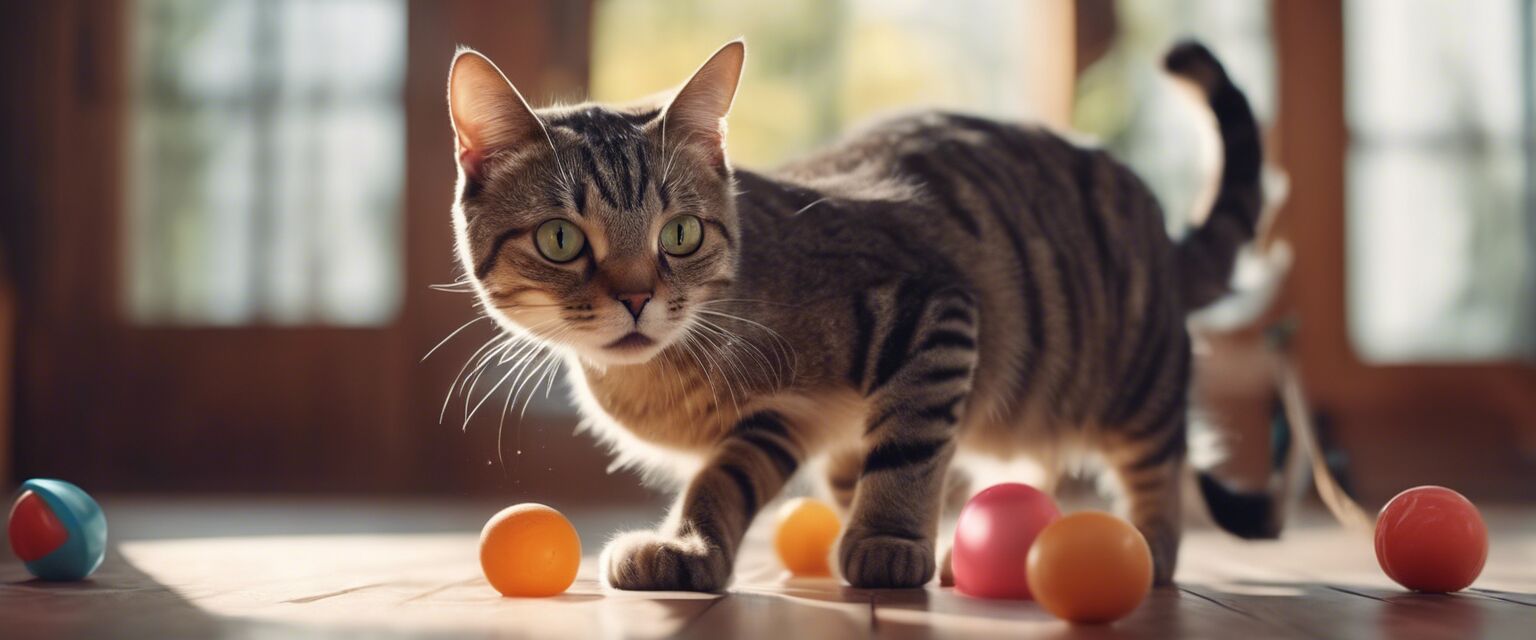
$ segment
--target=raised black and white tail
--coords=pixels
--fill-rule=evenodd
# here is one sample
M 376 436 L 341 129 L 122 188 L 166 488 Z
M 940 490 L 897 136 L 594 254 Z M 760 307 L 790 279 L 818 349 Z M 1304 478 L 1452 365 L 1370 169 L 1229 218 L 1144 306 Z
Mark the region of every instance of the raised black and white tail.
M 1176 257 L 1184 309 L 1192 311 L 1209 305 L 1229 292 L 1228 285 L 1240 247 L 1254 238 L 1262 208 L 1261 170 L 1263 157 L 1259 129 L 1245 96 L 1232 82 L 1220 63 L 1207 48 L 1191 41 L 1176 45 L 1164 58 L 1167 71 L 1196 85 L 1203 93 L 1219 127 L 1224 163 L 1214 203 L 1203 224 L 1191 231 L 1178 243 Z M 1198 471 L 1199 487 L 1214 521 L 1224 529 L 1243 538 L 1273 538 L 1279 535 L 1284 507 L 1277 483 L 1271 482 L 1267 491 L 1237 491 L 1208 471 Z M 1289 455 L 1276 456 L 1276 467 Z
M 1202 89 L 1218 123 L 1224 156 L 1224 164 L 1217 194 L 1211 211 L 1204 223 L 1184 237 L 1178 245 L 1176 256 L 1185 308 L 1192 310 L 1207 306 L 1228 292 L 1228 284 L 1240 246 L 1254 238 L 1262 208 L 1263 198 L 1261 183 L 1262 152 L 1260 131 L 1245 96 L 1232 82 L 1215 56 L 1201 44 L 1187 41 L 1174 47 L 1164 59 L 1168 71 L 1197 85 Z

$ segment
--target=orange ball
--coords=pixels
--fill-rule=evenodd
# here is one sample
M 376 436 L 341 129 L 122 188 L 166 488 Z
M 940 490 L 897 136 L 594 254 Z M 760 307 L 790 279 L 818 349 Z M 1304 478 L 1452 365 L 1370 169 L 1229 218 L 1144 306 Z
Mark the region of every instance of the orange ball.
M 828 558 L 840 532 L 840 521 L 835 510 L 824 502 L 808 498 L 797 498 L 784 504 L 778 515 L 778 523 L 774 544 L 779 558 L 793 575 L 808 577 L 823 577 L 832 575 Z
M 497 591 L 507 597 L 545 597 L 562 593 L 575 581 L 581 558 L 581 546 L 576 530 L 566 518 L 556 510 L 542 504 L 525 503 L 506 508 L 493 516 L 482 530 L 480 541 L 480 560 L 485 577 Z
M 1131 525 L 1109 514 L 1089 511 L 1068 515 L 1047 526 L 1036 538 L 1027 558 L 1026 575 L 1035 599 L 1046 609 L 1058 617 L 1076 623 L 1102 623 L 1114 621 L 1131 613 L 1148 594 L 1152 581 L 1152 559 L 1149 547 L 1142 534 Z

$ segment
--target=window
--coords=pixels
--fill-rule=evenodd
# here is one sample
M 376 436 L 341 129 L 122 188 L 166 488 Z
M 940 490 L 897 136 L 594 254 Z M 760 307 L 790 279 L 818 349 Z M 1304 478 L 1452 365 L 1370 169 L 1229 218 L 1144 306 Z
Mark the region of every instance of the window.
M 941 106 L 1014 118 L 1023 117 L 1042 102 L 1041 73 L 1029 73 L 1071 58 L 1028 36 L 1033 25 L 1049 26 L 1032 4 L 1003 0 L 971 1 L 962 12 L 947 3 L 866 0 L 694 1 L 605 0 L 596 6 L 592 98 L 625 102 L 679 84 L 708 54 L 731 38 L 746 35 L 749 44 L 748 65 L 730 118 L 729 145 L 733 159 L 748 167 L 766 168 L 822 145 L 871 115 L 924 106 Z
M 1199 197 L 1219 173 L 1220 149 L 1205 107 L 1177 93 L 1161 65 L 1162 58 L 1176 40 L 1193 37 L 1212 48 L 1246 96 L 1262 126 L 1273 121 L 1275 110 L 1275 58 L 1271 35 L 1269 2 L 1217 0 L 1121 0 L 1114 4 L 1116 37 L 1107 52 L 1079 77 L 1073 118 L 1075 127 L 1100 141 L 1116 157 L 1132 168 L 1148 185 L 1162 204 L 1170 233 L 1178 236 L 1205 211 L 1197 211 Z
M 404 0 L 139 0 L 133 14 L 134 61 L 129 183 L 131 199 L 126 251 L 128 316 L 137 323 L 161 325 L 375 325 L 390 321 L 399 305 L 402 267 L 399 235 L 404 143 L 402 92 L 406 41 Z
M 1375 362 L 1491 360 L 1536 355 L 1536 180 L 1533 175 L 1536 64 L 1531 0 L 1488 0 L 1448 3 L 1431 0 L 1351 0 L 1346 3 L 1346 115 L 1351 134 L 1347 201 L 1348 321 L 1353 344 L 1364 359 Z

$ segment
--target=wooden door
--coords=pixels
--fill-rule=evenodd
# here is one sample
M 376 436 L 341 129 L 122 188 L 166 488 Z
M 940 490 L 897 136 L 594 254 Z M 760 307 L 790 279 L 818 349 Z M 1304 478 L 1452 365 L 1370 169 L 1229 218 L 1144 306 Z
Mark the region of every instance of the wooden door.
M 478 343 L 455 339 L 424 363 L 419 360 L 435 343 L 475 315 L 468 299 L 428 288 L 456 278 L 448 214 L 454 177 L 443 82 L 456 45 L 473 45 L 500 61 L 508 75 L 531 96 L 579 96 L 586 83 L 588 3 L 549 0 L 511 3 L 458 0 L 408 3 L 403 103 L 405 131 L 399 258 L 404 263 L 399 311 L 378 326 L 149 326 L 128 317 L 123 271 L 130 169 L 125 151 L 133 132 L 128 68 L 134 25 L 129 1 L 7 4 L 1 21 L 6 108 L 3 114 L 4 253 L 17 290 L 18 342 L 14 442 L 15 476 L 61 476 L 95 489 L 177 491 L 274 490 L 402 491 L 455 489 L 522 491 L 524 478 L 485 462 L 495 458 L 494 416 L 461 432 L 457 421 L 438 426 L 438 409 L 455 371 Z M 556 417 L 524 428 L 548 434 L 541 465 L 601 477 L 601 457 L 569 433 L 570 419 Z M 567 485 L 544 474 L 526 478 L 555 491 Z
M 1280 112 L 1274 140 L 1278 158 L 1291 180 L 1290 194 L 1276 231 L 1293 245 L 1297 259 L 1286 297 L 1299 322 L 1295 349 L 1311 395 L 1339 445 L 1350 456 L 1353 482 L 1360 493 L 1378 500 L 1417 484 L 1448 484 L 1475 495 L 1530 499 L 1536 492 L 1536 369 L 1530 362 L 1517 360 L 1449 364 L 1419 363 L 1383 365 L 1362 361 L 1351 343 L 1347 327 L 1347 156 L 1351 137 L 1345 113 L 1346 88 L 1358 88 L 1345 77 L 1345 30 L 1343 1 L 1326 2 L 1273 2 L 1278 49 Z

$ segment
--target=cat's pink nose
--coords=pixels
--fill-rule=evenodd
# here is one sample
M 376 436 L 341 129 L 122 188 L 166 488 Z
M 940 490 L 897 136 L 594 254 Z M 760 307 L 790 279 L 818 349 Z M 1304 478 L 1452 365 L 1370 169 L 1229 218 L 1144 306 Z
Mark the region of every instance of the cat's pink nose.
M 635 320 L 638 320 L 646 305 L 651 299 L 653 295 L 649 292 L 643 293 L 627 293 L 615 294 L 615 298 L 625 305 Z

